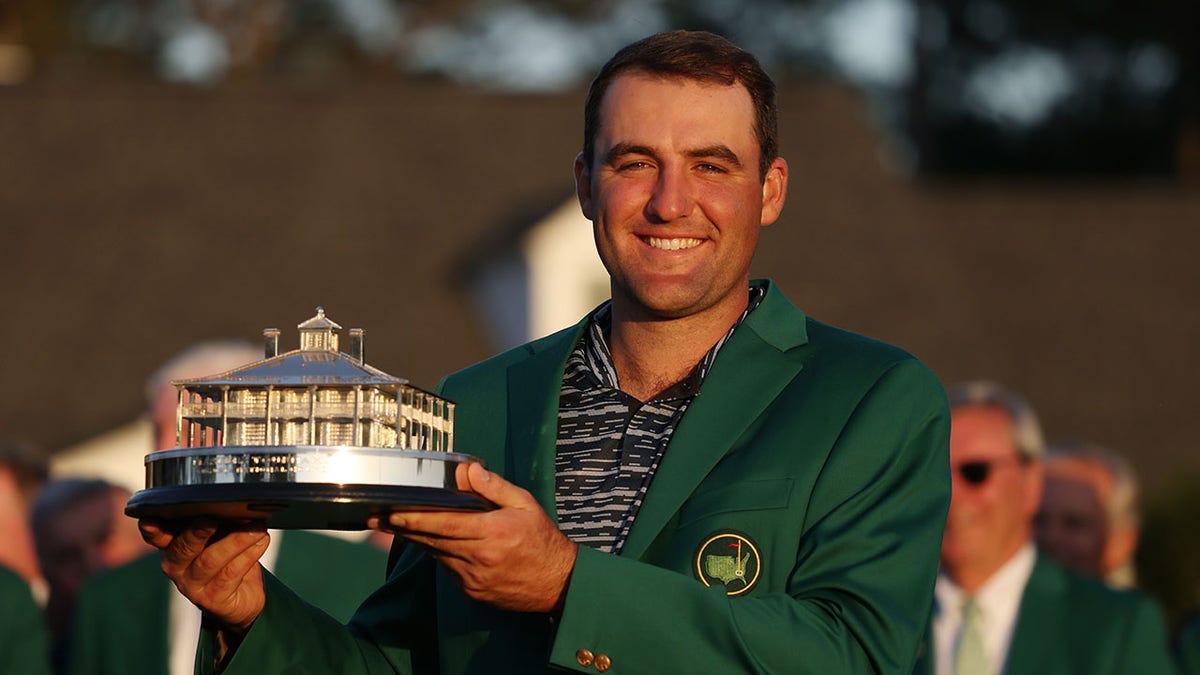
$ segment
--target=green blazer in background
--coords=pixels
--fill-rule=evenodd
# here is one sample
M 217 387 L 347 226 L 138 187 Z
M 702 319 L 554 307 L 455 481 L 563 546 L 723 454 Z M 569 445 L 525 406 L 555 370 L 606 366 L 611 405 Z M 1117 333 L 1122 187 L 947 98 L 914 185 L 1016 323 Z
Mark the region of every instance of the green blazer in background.
M 42 610 L 34 600 L 29 586 L 21 577 L 4 566 L 0 566 L 0 674 L 49 675 L 51 671 L 48 635 Z
M 73 636 L 68 660 L 70 672 L 76 675 L 168 675 L 170 650 L 168 618 L 173 586 L 161 571 L 161 554 L 154 552 L 106 572 L 87 582 L 82 589 L 76 611 Z M 305 531 L 274 532 L 279 539 L 279 550 L 274 567 L 278 576 L 306 600 L 341 620 L 348 619 L 362 600 L 384 580 L 386 552 L 366 542 L 355 542 Z
M 1175 638 L 1174 653 L 1181 675 L 1200 675 L 1200 613 L 1186 621 L 1180 626 Z
M 585 649 L 611 659 L 610 673 L 893 673 L 910 671 L 928 616 L 949 495 L 948 415 L 942 386 L 929 370 L 904 351 L 810 320 L 767 281 L 767 295 L 722 348 L 702 388 L 675 431 L 619 557 L 580 547 L 561 617 L 501 611 L 466 598 L 429 556 L 401 541 L 393 548 L 388 583 L 363 604 L 348 630 L 305 608 L 278 582 L 268 577 L 266 607 L 239 647 L 226 673 L 349 673 L 353 672 L 532 673 L 561 668 L 595 672 L 577 653 Z M 559 392 L 565 361 L 591 317 L 573 327 L 449 376 L 438 389 L 456 402 L 456 449 L 483 457 L 491 468 L 532 493 L 554 518 L 555 456 Z M 758 581 L 747 592 L 731 597 L 722 585 L 707 586 L 699 580 L 701 547 L 715 535 L 737 533 L 758 550 Z M 199 666 L 211 668 L 210 640 L 202 639 Z
M 1169 653 L 1166 629 L 1162 612 L 1154 601 L 1139 592 L 1109 588 L 1099 581 L 1069 570 L 1039 554 L 1022 597 L 1004 672 L 1008 675 L 1170 675 L 1175 672 Z M 932 637 L 928 631 L 914 674 L 932 675 L 934 667 Z

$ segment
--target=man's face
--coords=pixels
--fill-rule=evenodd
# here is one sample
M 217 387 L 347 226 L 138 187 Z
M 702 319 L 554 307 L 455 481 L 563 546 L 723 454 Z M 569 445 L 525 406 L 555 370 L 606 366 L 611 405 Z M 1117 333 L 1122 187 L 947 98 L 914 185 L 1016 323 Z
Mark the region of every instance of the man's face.
M 142 538 L 135 520 L 124 516 L 123 509 L 129 495 L 124 490 L 114 488 L 91 494 L 49 516 L 38 534 L 42 571 L 51 589 L 49 613 L 53 615 L 52 623 L 63 620 L 85 581 L 102 571 L 125 563 L 153 549 Z
M 602 102 L 592 165 L 578 158 L 575 166 L 577 189 L 584 214 L 593 222 L 597 249 L 611 277 L 614 300 L 635 318 L 659 319 L 692 316 L 714 308 L 745 307 L 750 262 L 756 246 L 759 228 L 774 221 L 782 208 L 787 178 L 787 164 L 778 158 L 760 181 L 758 142 L 754 132 L 755 119 L 749 92 L 740 84 L 728 86 L 677 78 L 665 79 L 634 72 L 621 75 L 612 82 Z
M 41 550 L 43 573 L 54 592 L 66 598 L 74 598 L 84 580 L 107 567 L 104 552 L 105 543 L 112 532 L 114 516 L 108 493 L 98 492 L 59 512 L 48 518 L 40 535 L 39 546 Z
M 1094 486 L 1086 480 L 1049 472 L 1046 477 L 1046 485 L 1041 506 L 1034 523 L 1038 547 L 1048 555 L 1068 566 L 1087 574 L 1100 577 L 1103 573 L 1104 556 L 1108 533 L 1107 515 Z
M 942 550 L 942 564 L 954 580 L 972 592 L 1014 555 L 1030 538 L 1030 524 L 1039 502 L 1041 487 L 1041 466 L 1038 462 L 1021 463 L 1014 441 L 1009 414 L 998 406 L 956 406 L 952 411 L 950 442 L 950 459 L 952 475 L 952 496 Z
M 154 425 L 156 450 L 164 450 L 176 447 L 176 441 L 178 390 L 172 385 L 167 385 L 160 390 L 151 411 L 152 420 Z

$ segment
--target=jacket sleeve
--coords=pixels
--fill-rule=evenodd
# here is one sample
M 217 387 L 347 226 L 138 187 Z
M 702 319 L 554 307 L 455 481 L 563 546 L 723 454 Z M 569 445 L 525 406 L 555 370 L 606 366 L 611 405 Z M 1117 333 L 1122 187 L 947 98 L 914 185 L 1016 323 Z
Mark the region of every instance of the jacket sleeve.
M 846 419 L 822 465 L 802 513 L 793 524 L 801 533 L 789 576 L 780 587 L 745 597 L 729 597 L 721 587 L 707 587 L 689 575 L 634 560 L 580 549 L 550 657 L 553 665 L 589 671 L 591 658 L 578 659 L 580 650 L 607 656 L 611 673 L 682 672 L 709 673 L 823 673 L 910 672 L 928 618 L 949 497 L 948 454 L 948 415 L 941 383 L 920 363 L 909 359 L 890 368 L 872 385 Z M 798 439 L 788 452 L 806 451 Z
M 266 601 L 264 609 L 220 673 L 252 675 L 280 672 L 305 674 L 350 673 L 370 674 L 435 672 L 437 663 L 434 604 L 433 561 L 414 547 L 399 543 L 399 558 L 391 568 L 388 582 L 365 600 L 349 623 L 344 625 L 302 599 L 267 571 L 263 570 Z M 215 662 L 215 631 L 203 627 L 195 666 L 197 673 L 218 673 Z

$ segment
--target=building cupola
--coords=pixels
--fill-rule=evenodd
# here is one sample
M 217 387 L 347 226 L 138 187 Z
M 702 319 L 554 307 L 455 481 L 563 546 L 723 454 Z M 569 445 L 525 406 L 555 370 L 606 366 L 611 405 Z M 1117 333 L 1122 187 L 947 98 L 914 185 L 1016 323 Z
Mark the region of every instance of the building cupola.
M 316 315 L 308 320 L 298 324 L 301 351 L 338 351 L 338 335 L 336 331 L 343 327 L 327 318 L 322 307 L 318 306 Z

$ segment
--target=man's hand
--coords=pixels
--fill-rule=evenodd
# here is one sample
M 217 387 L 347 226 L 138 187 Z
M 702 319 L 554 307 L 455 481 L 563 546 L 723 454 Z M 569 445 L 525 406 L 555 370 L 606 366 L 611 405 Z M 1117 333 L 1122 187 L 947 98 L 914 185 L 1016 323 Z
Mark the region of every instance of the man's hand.
M 176 531 L 159 521 L 143 519 L 138 521 L 143 538 L 162 552 L 162 569 L 184 596 L 224 624 L 229 630 L 239 633 L 245 632 L 262 611 L 265 603 L 261 570 L 258 561 L 267 548 L 270 538 L 263 525 L 250 525 L 217 538 L 217 523 L 203 518 L 183 525 L 183 529 Z
M 391 514 L 388 523 L 397 534 L 422 546 L 443 565 L 468 596 L 503 609 L 530 612 L 552 612 L 560 609 L 576 558 L 577 546 L 562 533 L 530 493 L 510 483 L 477 463 L 458 465 L 456 476 L 459 489 L 474 491 L 497 506 L 496 510 L 479 513 L 442 512 L 396 512 Z

